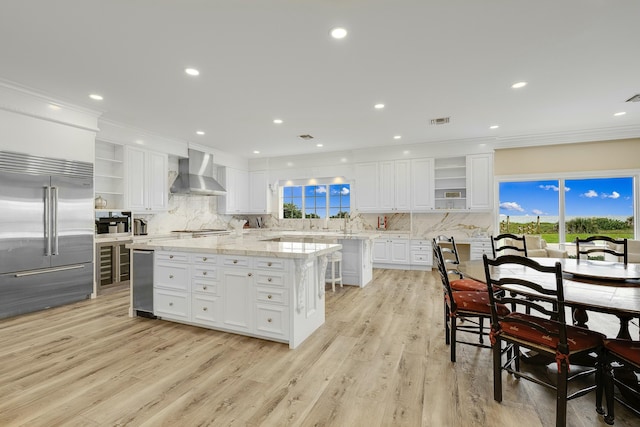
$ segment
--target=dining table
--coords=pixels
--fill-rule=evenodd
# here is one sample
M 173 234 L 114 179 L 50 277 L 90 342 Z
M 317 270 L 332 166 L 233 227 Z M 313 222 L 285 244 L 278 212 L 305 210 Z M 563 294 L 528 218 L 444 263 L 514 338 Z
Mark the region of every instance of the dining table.
M 632 318 L 640 318 L 640 264 L 568 258 L 530 258 L 543 265 L 552 266 L 559 261 L 563 272 L 563 285 L 565 304 L 574 310 L 574 323 L 578 326 L 587 327 L 588 317 L 585 312 L 590 311 L 606 313 L 617 316 L 620 320 L 620 328 L 616 337 L 630 339 L 629 323 Z M 500 266 L 491 266 L 491 275 L 496 278 L 516 275 L 522 278 L 535 281 L 543 286 L 555 286 L 555 281 L 545 283 L 536 280 L 541 276 L 534 271 L 517 264 L 504 264 Z M 487 283 L 484 267 L 484 261 L 480 259 L 461 262 L 458 267 L 460 272 L 467 277 Z

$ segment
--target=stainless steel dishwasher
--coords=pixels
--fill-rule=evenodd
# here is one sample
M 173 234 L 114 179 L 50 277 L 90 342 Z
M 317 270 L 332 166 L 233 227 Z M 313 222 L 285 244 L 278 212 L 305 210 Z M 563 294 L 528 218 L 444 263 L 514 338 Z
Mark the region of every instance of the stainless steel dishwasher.
M 153 274 L 154 254 L 154 250 L 143 250 L 135 249 L 133 252 L 132 292 L 133 310 L 135 315 L 146 317 L 155 317 L 153 314 Z

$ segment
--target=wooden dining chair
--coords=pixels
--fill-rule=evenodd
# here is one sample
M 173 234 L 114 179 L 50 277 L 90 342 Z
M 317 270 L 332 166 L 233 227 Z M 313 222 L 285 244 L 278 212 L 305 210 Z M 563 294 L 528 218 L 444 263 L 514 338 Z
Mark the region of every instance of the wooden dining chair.
M 519 255 L 527 257 L 528 255 L 525 236 L 519 236 L 509 233 L 505 233 L 495 236 L 491 236 L 491 239 L 493 258 L 502 255 Z
M 485 283 L 473 279 L 467 278 L 458 270 L 458 266 L 460 263 L 459 253 L 453 236 L 449 237 L 441 235 L 434 238 L 433 243 L 434 247 L 437 246 L 441 249 L 444 265 L 448 273 L 448 276 L 458 277 L 449 282 L 450 285 L 453 291 L 473 291 L 486 292 L 487 288 Z
M 621 339 L 604 339 L 605 356 L 604 377 L 604 392 L 606 399 L 607 412 L 603 419 L 607 424 L 614 425 L 614 402 L 618 402 L 640 417 L 640 410 L 638 406 L 634 405 L 615 395 L 614 390 L 614 385 L 617 385 L 623 397 L 640 402 L 640 393 L 637 388 L 632 387 L 630 383 L 637 387 L 638 383 L 636 373 L 640 371 L 640 342 Z M 598 393 L 598 398 L 597 407 L 601 409 L 601 399 L 602 393 Z M 627 381 L 623 377 L 626 372 Z M 604 411 L 598 411 L 602 414 Z
M 628 264 L 628 244 L 626 238 L 616 239 L 607 236 L 598 235 L 585 238 L 576 237 L 575 241 L 577 258 L 580 259 L 583 255 L 587 260 L 590 255 L 599 253 L 602 254 L 610 254 L 622 258 L 624 264 Z
M 603 388 L 597 388 L 596 384 L 602 384 L 602 350 L 604 335 L 585 329 L 566 324 L 563 282 L 561 263 L 556 262 L 554 266 L 544 266 L 529 258 L 513 255 L 504 255 L 493 260 L 484 255 L 483 259 L 487 284 L 503 291 L 489 293 L 492 312 L 490 336 L 493 348 L 494 398 L 497 402 L 502 402 L 502 371 L 506 371 L 516 377 L 531 381 L 554 390 L 556 394 L 556 426 L 565 426 L 567 401 L 586 394 L 593 390 L 601 393 Z M 555 383 L 520 371 L 519 355 L 521 347 L 535 351 L 545 356 L 555 358 L 557 365 L 557 377 Z M 568 382 L 581 378 L 596 373 L 596 381 L 570 394 L 568 392 Z M 592 362 L 591 368 L 570 375 L 570 358 L 575 358 Z M 501 304 L 514 304 L 518 310 L 503 315 L 499 308 Z M 531 314 L 524 313 L 526 307 L 530 309 Z M 503 357 L 506 353 L 506 359 L 503 363 Z
M 453 291 L 450 285 L 449 278 L 451 271 L 447 271 L 442 254 L 442 248 L 436 243 L 434 238 L 433 245 L 434 258 L 441 278 L 444 294 L 444 309 L 445 341 L 450 347 L 450 356 L 451 362 L 456 362 L 456 344 L 464 344 L 486 348 L 492 348 L 484 342 L 484 337 L 488 337 L 488 332 L 483 326 L 483 321 L 490 318 L 490 312 L 488 292 L 470 291 Z M 467 332 L 478 336 L 478 343 L 458 339 L 458 332 Z M 498 310 L 503 314 L 509 311 L 506 307 L 499 306 Z

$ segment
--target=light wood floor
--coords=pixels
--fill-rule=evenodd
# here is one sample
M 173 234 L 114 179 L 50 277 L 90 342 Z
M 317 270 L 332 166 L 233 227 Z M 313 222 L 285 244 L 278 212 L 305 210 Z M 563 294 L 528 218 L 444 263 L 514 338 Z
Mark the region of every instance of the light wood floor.
M 0 426 L 122 426 L 126 425 L 169 426 L 287 426 L 554 426 L 555 401 L 553 395 L 542 387 L 504 375 L 504 400 L 500 405 L 492 400 L 491 351 L 463 345 L 458 348 L 458 363 L 449 363 L 449 351 L 444 343 L 441 287 L 431 272 L 375 270 L 374 281 L 364 289 L 349 287 L 327 292 L 327 322 L 296 350 L 289 350 L 286 345 L 162 321 L 128 317 L 128 291 L 116 292 L 68 306 L 0 321 Z M 569 426 L 605 426 L 594 410 L 594 394 L 569 402 Z M 616 427 L 640 426 L 640 419 L 618 405 Z M 617 328 L 617 320 L 602 320 L 612 334 Z M 635 325 L 632 334 L 639 334 Z

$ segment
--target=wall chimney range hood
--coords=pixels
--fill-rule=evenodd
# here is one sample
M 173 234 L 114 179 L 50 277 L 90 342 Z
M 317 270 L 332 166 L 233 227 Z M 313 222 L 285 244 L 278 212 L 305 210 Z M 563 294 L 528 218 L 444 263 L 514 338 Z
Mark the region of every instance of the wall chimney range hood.
M 213 160 L 211 155 L 194 149 L 188 149 L 188 158 L 179 160 L 179 168 L 177 177 L 170 189 L 171 193 L 184 194 L 207 195 L 211 196 L 226 195 L 226 190 L 213 177 Z

